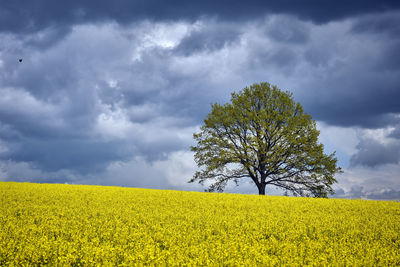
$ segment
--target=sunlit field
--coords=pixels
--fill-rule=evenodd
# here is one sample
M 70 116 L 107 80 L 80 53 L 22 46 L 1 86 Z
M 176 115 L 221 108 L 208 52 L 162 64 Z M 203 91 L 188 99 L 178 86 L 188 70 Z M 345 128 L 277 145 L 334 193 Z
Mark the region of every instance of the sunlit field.
M 63 266 L 67 265 L 166 265 L 285 265 L 292 266 L 315 265 L 400 266 L 400 202 L 386 201 L 323 199 L 210 193 L 95 186 L 43 184 L 0 182 L 0 265 L 41 265 L 46 264 Z

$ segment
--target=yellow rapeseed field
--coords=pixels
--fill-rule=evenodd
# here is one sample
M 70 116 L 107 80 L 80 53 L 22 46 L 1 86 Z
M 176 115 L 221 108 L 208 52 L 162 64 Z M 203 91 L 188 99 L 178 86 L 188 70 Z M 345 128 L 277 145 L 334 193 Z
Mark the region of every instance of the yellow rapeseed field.
M 29 266 L 33 265 L 84 266 L 182 265 L 271 266 L 285 265 L 290 266 L 316 265 L 363 266 L 400 266 L 400 203 L 391 201 L 378 201 L 304 198 L 192 192 L 96 186 L 44 184 L 0 182 L 0 266 Z

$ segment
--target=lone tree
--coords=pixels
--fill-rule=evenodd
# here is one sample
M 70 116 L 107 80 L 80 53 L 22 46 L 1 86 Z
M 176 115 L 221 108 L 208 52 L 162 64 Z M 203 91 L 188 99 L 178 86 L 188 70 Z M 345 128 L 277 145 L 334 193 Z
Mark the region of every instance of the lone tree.
M 198 144 L 191 147 L 196 163 L 200 168 L 189 182 L 197 181 L 202 185 L 209 180 L 213 181 L 208 190 L 222 192 L 230 179 L 238 185 L 240 179 L 249 177 L 256 185 L 260 195 L 265 195 L 265 189 L 267 185 L 277 186 L 294 195 L 322 197 L 327 197 L 328 193 L 333 194 L 332 184 L 336 182 L 334 174 L 342 171 L 336 164 L 335 153 L 328 155 L 324 154 L 323 145 L 318 142 L 319 132 L 316 128 L 316 124 L 309 114 L 305 113 L 301 104 L 294 101 L 291 93 L 282 91 L 268 83 L 259 83 L 245 88 L 238 93 L 232 93 L 231 102 L 224 105 L 212 104 L 212 110 L 205 120 L 200 132 L 193 135 Z

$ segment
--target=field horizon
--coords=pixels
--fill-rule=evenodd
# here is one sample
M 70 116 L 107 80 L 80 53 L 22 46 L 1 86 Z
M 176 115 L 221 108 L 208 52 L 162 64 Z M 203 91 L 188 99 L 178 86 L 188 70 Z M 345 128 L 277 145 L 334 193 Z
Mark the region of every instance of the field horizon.
M 262 197 L 263 195 L 257 194 L 256 190 L 256 186 L 254 190 L 255 193 L 251 193 L 229 192 L 216 192 L 198 191 L 194 191 L 174 189 L 162 189 L 158 188 L 138 187 L 127 186 L 115 185 L 88 184 L 72 183 L 60 183 L 38 182 L 22 181 L 24 182 L 16 181 L 0 181 L 0 183 L 16 183 L 27 184 L 50 185 L 61 185 L 82 186 L 105 187 L 111 187 L 133 189 L 157 190 L 162 191 L 170 191 L 187 192 L 191 192 L 209 194 L 220 194 L 247 195 L 252 196 L 256 195 Z M 400 202 L 400 199 L 378 199 L 362 197 L 357 198 L 355 197 L 352 198 L 348 197 L 336 197 L 332 195 L 325 198 L 318 198 L 323 199 L 356 200 L 380 201 L 387 201 Z M 282 195 L 270 194 L 266 194 L 263 196 L 274 197 L 278 197 L 301 198 L 310 198 L 319 199 L 311 196 L 309 197 L 296 196 L 288 195 L 289 196 Z

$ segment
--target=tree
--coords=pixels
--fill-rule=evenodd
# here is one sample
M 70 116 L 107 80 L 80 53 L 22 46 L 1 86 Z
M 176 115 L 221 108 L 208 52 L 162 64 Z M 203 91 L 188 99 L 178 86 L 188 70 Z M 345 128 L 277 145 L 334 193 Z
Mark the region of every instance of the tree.
M 222 192 L 229 181 L 234 181 L 237 185 L 242 178 L 251 178 L 257 187 L 260 195 L 265 195 L 265 189 L 267 185 L 277 186 L 294 195 L 322 197 L 327 197 L 328 193 L 333 194 L 332 184 L 336 182 L 334 175 L 342 171 L 336 164 L 335 152 L 329 155 L 324 154 L 323 145 L 318 142 L 319 131 L 310 115 L 305 113 L 301 104 L 295 102 L 291 93 L 282 91 L 268 83 L 259 83 L 245 88 L 238 93 L 232 93 L 231 102 L 224 105 L 213 104 L 211 112 L 207 116 L 199 132 L 193 135 L 198 144 L 191 147 L 196 163 L 200 168 L 189 182 L 197 181 L 204 186 L 204 181 L 213 181 L 208 190 Z

